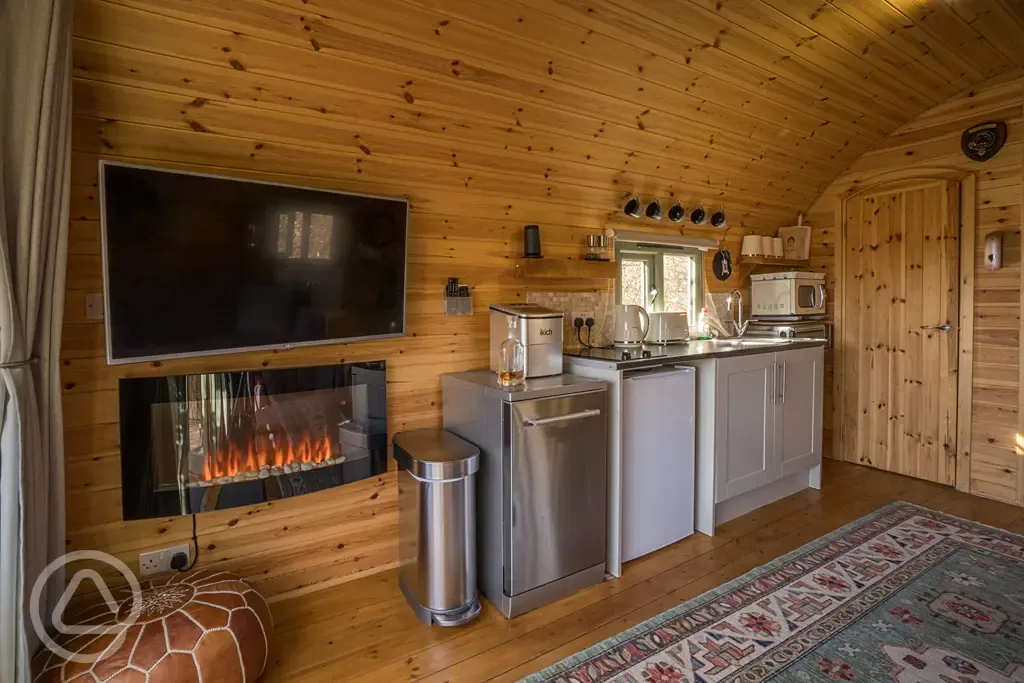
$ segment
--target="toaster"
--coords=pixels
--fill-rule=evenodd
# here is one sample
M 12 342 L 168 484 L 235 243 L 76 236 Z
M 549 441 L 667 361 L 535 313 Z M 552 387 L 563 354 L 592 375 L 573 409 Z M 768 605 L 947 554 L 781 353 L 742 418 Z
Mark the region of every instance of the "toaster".
M 662 313 L 649 313 L 650 327 L 646 340 L 647 344 L 666 344 L 684 342 L 689 339 L 689 326 L 687 312 L 664 312 Z
M 563 313 L 537 305 L 520 303 L 490 305 L 490 370 L 498 372 L 500 346 L 508 337 L 509 317 L 517 319 L 517 332 L 519 341 L 523 344 L 526 353 L 525 374 L 526 379 L 561 374 L 563 371 Z

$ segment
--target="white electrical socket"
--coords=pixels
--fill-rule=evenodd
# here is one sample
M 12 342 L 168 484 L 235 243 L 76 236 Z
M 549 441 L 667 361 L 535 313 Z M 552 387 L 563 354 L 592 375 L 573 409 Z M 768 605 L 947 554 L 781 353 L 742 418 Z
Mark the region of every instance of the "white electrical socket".
M 191 562 L 191 545 L 187 543 L 150 552 L 139 554 L 139 578 L 172 571 L 171 562 L 173 557 L 179 553 L 185 554 L 186 566 Z
M 102 294 L 96 293 L 90 293 L 85 296 L 85 303 L 86 307 L 85 316 L 86 320 L 91 321 L 102 321 L 104 318 L 104 307 Z
M 586 310 L 582 311 L 576 312 L 575 311 L 571 313 L 571 318 L 570 323 L 572 323 L 578 318 L 582 319 L 585 322 L 588 318 L 595 319 L 595 314 L 593 310 Z

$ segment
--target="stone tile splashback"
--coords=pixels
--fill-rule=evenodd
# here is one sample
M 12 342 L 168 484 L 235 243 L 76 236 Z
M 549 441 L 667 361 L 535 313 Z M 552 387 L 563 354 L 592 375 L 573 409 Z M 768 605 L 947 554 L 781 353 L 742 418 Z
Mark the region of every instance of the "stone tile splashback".
M 564 348 L 569 349 L 579 348 L 575 329 L 572 325 L 571 315 L 573 311 L 586 311 L 593 310 L 595 314 L 595 326 L 592 332 L 590 343 L 595 346 L 604 346 L 613 344 L 613 330 L 615 310 L 614 292 L 589 292 L 583 293 L 561 292 L 529 292 L 527 296 L 527 302 L 564 312 L 563 329 Z M 717 335 L 730 336 L 734 334 L 726 322 L 732 319 L 726 305 L 729 294 L 724 292 L 706 293 L 704 303 L 712 320 L 723 321 L 715 326 Z M 691 334 L 696 335 L 697 314 L 690 318 Z M 749 316 L 749 297 L 746 291 L 744 297 L 745 315 Z M 586 340 L 585 328 L 582 336 Z
M 608 345 L 612 343 L 612 328 L 614 321 L 614 292 L 590 292 L 582 293 L 560 292 L 530 292 L 527 296 L 528 303 L 539 305 L 563 312 L 563 335 L 565 348 L 576 348 L 580 346 L 577 340 L 576 330 L 572 325 L 571 315 L 573 311 L 595 311 L 595 325 L 592 331 L 590 343 L 596 346 Z M 584 327 L 582 339 L 586 340 L 586 331 Z

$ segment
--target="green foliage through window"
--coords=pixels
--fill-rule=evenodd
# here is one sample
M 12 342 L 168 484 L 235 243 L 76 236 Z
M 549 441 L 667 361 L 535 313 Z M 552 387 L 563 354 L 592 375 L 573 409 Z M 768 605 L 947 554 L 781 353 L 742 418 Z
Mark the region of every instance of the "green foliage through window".
M 617 303 L 641 305 L 650 312 L 686 312 L 694 322 L 701 305 L 703 288 L 702 275 L 702 252 L 696 249 L 679 247 L 630 243 L 617 243 L 616 250 L 619 272 L 616 295 Z

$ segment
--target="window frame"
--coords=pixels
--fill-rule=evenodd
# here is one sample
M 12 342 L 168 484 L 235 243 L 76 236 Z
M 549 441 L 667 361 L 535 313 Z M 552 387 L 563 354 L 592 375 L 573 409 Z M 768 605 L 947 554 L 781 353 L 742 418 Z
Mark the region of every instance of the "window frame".
M 301 262 L 313 265 L 324 264 L 333 264 L 337 259 L 337 240 L 340 215 L 330 210 L 322 210 L 315 208 L 282 208 L 274 212 L 278 217 L 278 224 L 273 236 L 273 247 L 275 257 L 279 260 L 292 263 Z M 312 221 L 314 214 L 331 218 L 331 235 L 330 252 L 327 256 L 319 257 L 310 256 L 310 241 L 312 234 Z M 286 233 L 285 252 L 280 252 L 280 219 L 283 215 L 287 217 L 289 228 Z M 293 255 L 295 245 L 294 222 L 300 213 L 302 217 L 299 233 L 299 255 Z
M 693 309 L 687 313 L 693 321 L 703 305 L 704 293 L 704 277 L 703 250 L 697 248 L 669 245 L 660 245 L 631 242 L 616 242 L 615 249 L 617 272 L 615 298 L 617 304 L 622 304 L 621 273 L 621 264 L 623 260 L 640 261 L 647 261 L 652 284 L 658 291 L 653 301 L 644 307 L 649 313 L 653 312 L 657 313 L 664 312 L 665 303 L 664 268 L 664 254 L 686 256 L 692 259 L 695 267 L 691 271 L 691 280 L 690 284 L 691 298 L 690 304 Z

